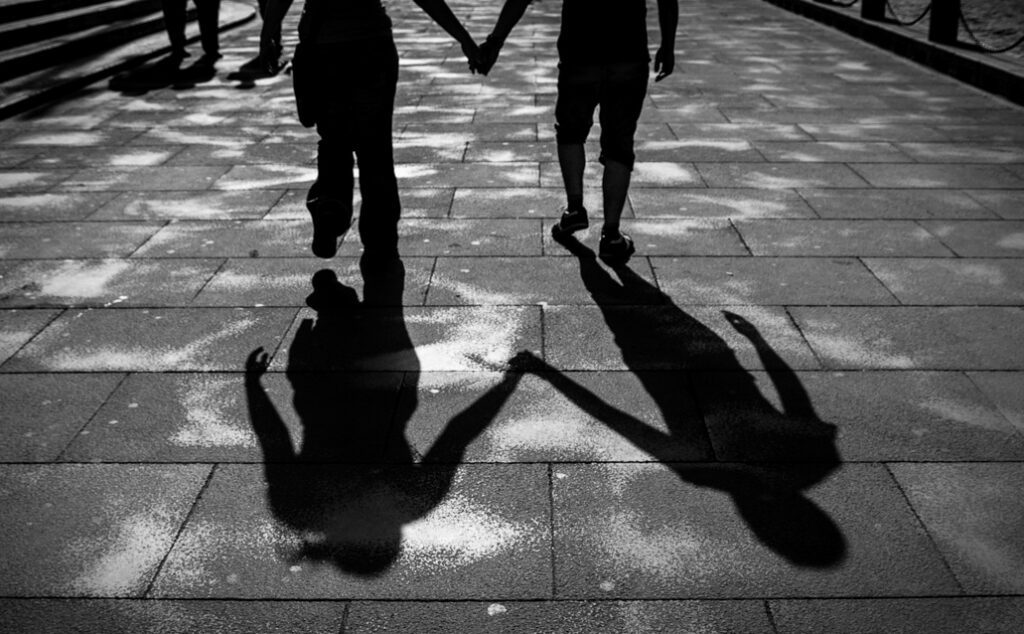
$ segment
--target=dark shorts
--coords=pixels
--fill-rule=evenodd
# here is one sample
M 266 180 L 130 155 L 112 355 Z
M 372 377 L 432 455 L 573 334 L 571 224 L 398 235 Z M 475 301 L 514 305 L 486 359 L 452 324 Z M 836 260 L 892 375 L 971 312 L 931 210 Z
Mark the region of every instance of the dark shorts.
M 649 70 L 647 62 L 628 62 L 599 65 L 559 65 L 558 92 L 555 114 L 556 120 L 556 139 L 559 144 L 581 144 L 585 142 L 593 123 L 594 109 L 600 105 L 599 119 L 601 126 L 601 162 L 612 160 L 632 168 L 635 158 L 633 148 L 634 136 L 646 94 Z

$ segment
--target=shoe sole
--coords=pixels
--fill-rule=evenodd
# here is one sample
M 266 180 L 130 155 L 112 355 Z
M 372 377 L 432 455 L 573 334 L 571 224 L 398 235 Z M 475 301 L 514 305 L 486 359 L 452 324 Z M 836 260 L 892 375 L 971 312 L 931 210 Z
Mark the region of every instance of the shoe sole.
M 326 259 L 332 258 L 336 255 L 338 248 L 338 240 L 349 228 L 351 221 L 339 223 L 337 215 L 324 208 L 329 201 L 320 200 L 307 203 L 307 208 L 311 214 L 313 226 L 313 237 L 311 245 L 311 250 L 315 256 Z
M 611 265 L 622 265 L 628 262 L 631 257 L 635 252 L 635 246 L 632 242 L 628 242 L 625 252 L 617 253 L 610 253 L 603 251 L 599 251 L 599 258 Z
M 563 228 L 563 223 L 560 221 L 552 226 L 551 232 L 553 237 L 557 238 L 567 236 L 589 227 L 589 222 L 586 218 L 580 221 Z

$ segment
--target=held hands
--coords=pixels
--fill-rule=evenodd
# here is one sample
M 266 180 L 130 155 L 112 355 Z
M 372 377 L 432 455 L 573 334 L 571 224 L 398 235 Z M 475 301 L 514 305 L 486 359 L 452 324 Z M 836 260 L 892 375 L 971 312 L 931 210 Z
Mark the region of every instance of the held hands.
M 479 70 L 481 62 L 481 54 L 480 49 L 472 38 L 467 36 L 466 40 L 461 42 L 462 51 L 468 62 L 470 71 L 475 74 Z
M 654 62 L 654 69 L 657 74 L 654 82 L 658 82 L 673 73 L 675 61 L 674 50 L 663 45 L 657 51 Z
M 477 47 L 475 43 L 463 44 L 463 51 L 466 55 L 471 72 L 475 73 L 479 73 L 486 76 L 490 71 L 494 65 L 498 57 L 502 44 L 496 40 L 493 36 L 488 36 L 485 41 L 481 46 Z

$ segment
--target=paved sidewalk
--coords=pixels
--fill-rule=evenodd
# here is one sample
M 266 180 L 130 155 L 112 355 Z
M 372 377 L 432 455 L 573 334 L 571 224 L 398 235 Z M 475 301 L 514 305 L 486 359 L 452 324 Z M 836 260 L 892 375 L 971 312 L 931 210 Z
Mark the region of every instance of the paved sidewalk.
M 469 74 L 456 46 L 410 2 L 390 2 L 403 63 L 394 127 L 405 216 L 401 228 L 405 279 L 360 277 L 355 235 L 331 262 L 311 258 L 303 197 L 314 172 L 315 135 L 296 124 L 288 76 L 243 84 L 227 75 L 256 52 L 258 23 L 227 35 L 219 75 L 210 82 L 128 96 L 98 85 L 69 101 L 0 126 L 0 631 L 11 632 L 1015 632 L 1024 614 L 1024 111 L 758 0 L 682 2 L 677 74 L 649 89 L 624 227 L 637 239 L 638 256 L 616 272 L 593 261 L 594 228 L 572 253 L 549 237 L 562 195 L 552 139 L 558 2 L 535 3 L 487 79 Z M 501 3 L 453 2 L 479 40 L 490 29 Z M 524 374 L 505 365 L 521 350 L 540 358 Z M 246 361 L 261 346 L 270 356 L 266 374 Z

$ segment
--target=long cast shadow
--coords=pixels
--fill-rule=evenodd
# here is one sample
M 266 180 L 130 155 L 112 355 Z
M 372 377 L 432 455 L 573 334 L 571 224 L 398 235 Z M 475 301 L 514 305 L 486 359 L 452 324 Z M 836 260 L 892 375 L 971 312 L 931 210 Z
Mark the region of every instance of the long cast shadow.
M 590 250 L 573 237 L 559 241 L 578 258 L 582 280 L 597 303 L 628 368 L 634 372 L 663 413 L 669 432 L 662 432 L 610 404 L 538 358 L 531 367 L 573 402 L 673 471 L 686 482 L 727 492 L 747 525 L 763 544 L 796 565 L 825 568 L 838 564 L 845 556 L 847 542 L 835 522 L 805 495 L 806 490 L 825 479 L 839 464 L 834 425 L 820 419 L 797 376 L 750 323 L 735 313 L 724 313 L 730 325 L 751 341 L 780 397 L 781 411 L 766 399 L 723 338 L 673 303 L 669 297 L 625 266 L 614 269 L 622 283 L 615 281 Z M 665 379 L 666 373 L 642 371 L 648 368 L 689 367 L 690 389 L 701 397 L 704 419 L 717 421 L 706 429 L 683 420 L 678 411 L 679 392 L 687 387 Z M 679 462 L 680 446 L 692 446 L 708 438 L 716 460 Z M 648 310 L 613 305 L 607 298 L 627 296 L 660 301 Z
M 275 518 L 301 536 L 303 544 L 293 559 L 329 562 L 346 572 L 369 577 L 383 573 L 397 558 L 401 549 L 402 527 L 425 516 L 447 496 L 466 446 L 494 419 L 523 374 L 507 371 L 502 380 L 459 414 L 455 415 L 422 458 L 415 456 L 404 435 L 405 427 L 416 408 L 420 366 L 405 323 L 402 306 L 404 268 L 399 261 L 387 272 L 364 270 L 364 297 L 361 303 L 354 290 L 341 284 L 331 270 L 321 270 L 313 276 L 314 291 L 306 302 L 317 311 L 317 319 L 303 320 L 290 346 L 286 376 L 293 392 L 293 404 L 302 426 L 302 443 L 296 448 L 286 426 L 260 380 L 267 368 L 267 354 L 254 350 L 247 363 L 246 384 L 250 417 L 264 454 L 268 501 Z M 395 369 L 401 369 L 401 398 L 397 377 Z

